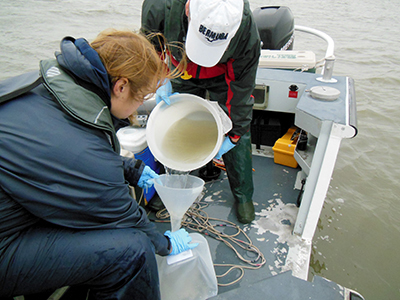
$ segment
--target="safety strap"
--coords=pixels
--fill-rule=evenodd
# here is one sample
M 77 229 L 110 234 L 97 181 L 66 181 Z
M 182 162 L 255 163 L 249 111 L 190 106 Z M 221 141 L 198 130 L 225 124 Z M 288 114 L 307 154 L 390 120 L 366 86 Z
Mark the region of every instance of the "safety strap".
M 33 72 L 26 73 L 15 77 L 9 78 L 1 82 L 0 83 L 0 104 L 13 99 L 22 95 L 28 92 L 42 83 L 43 81 L 39 71 L 31 71 Z

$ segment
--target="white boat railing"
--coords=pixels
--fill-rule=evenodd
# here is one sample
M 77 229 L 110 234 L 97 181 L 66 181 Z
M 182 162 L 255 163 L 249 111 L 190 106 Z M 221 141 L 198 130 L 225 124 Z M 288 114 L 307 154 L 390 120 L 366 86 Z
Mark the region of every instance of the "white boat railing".
M 295 30 L 300 31 L 314 35 L 321 38 L 327 42 L 327 47 L 325 55 L 325 60 L 323 68 L 321 74 L 325 75 L 322 81 L 328 81 L 328 83 L 331 79 L 332 74 L 333 70 L 333 64 L 335 59 L 334 52 L 334 41 L 330 36 L 323 32 L 309 27 L 299 25 L 295 25 Z M 330 71 L 328 72 L 324 71 L 326 70 Z
M 327 48 L 325 56 L 325 58 L 328 57 L 334 56 L 334 41 L 330 36 L 323 32 L 309 27 L 299 25 L 295 25 L 295 30 L 304 32 L 308 33 L 313 34 L 323 39 L 328 43 Z

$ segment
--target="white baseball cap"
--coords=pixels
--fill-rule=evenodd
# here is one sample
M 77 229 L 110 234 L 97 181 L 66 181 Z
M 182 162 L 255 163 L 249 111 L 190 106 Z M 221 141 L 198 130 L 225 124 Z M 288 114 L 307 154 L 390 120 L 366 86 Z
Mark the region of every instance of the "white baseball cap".
M 200 66 L 208 67 L 212 67 L 216 65 L 222 57 L 230 42 L 236 33 L 241 23 L 243 12 L 244 0 L 190 0 L 189 7 L 189 12 L 190 16 L 189 21 L 188 31 L 186 39 L 186 52 L 189 59 Z

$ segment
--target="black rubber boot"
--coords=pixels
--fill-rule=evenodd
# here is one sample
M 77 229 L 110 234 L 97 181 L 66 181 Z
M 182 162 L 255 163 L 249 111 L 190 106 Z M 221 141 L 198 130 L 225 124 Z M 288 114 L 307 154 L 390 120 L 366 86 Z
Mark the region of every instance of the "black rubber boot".
M 229 181 L 231 190 L 236 202 L 237 212 L 237 217 L 239 222 L 247 224 L 254 220 L 255 216 L 255 212 L 252 198 L 254 189 L 253 182 L 252 160 L 251 141 L 250 133 L 248 132 L 240 138 L 236 146 L 224 155 L 223 157 Z
M 237 206 L 237 215 L 238 221 L 244 224 L 246 224 L 252 222 L 255 218 L 255 212 L 253 202 L 247 202 L 245 203 L 238 203 Z

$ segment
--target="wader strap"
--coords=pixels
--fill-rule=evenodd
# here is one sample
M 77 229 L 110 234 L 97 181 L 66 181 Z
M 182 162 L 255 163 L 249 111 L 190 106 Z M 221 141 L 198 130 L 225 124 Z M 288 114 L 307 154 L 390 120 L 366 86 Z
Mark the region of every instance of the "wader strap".
M 42 83 L 42 78 L 39 71 L 31 71 L 33 72 L 26 73 L 15 77 L 9 78 L 1 82 L 0 83 L 0 104 L 22 95 L 28 92 Z

